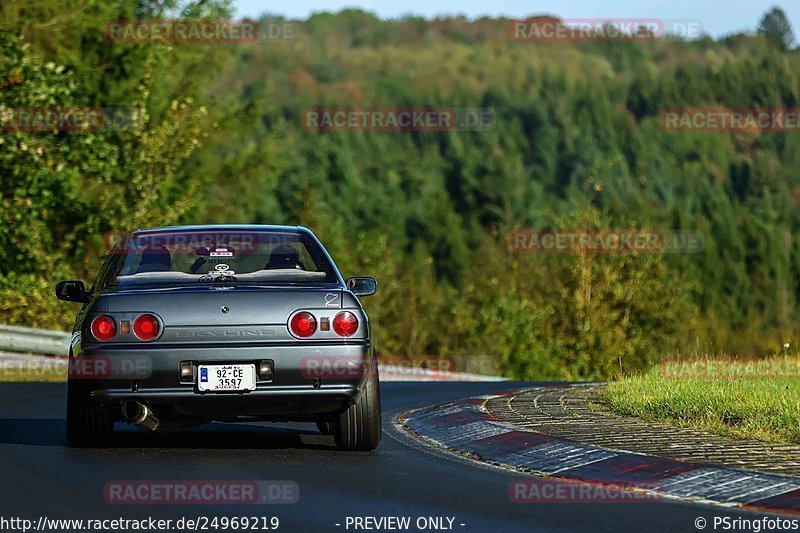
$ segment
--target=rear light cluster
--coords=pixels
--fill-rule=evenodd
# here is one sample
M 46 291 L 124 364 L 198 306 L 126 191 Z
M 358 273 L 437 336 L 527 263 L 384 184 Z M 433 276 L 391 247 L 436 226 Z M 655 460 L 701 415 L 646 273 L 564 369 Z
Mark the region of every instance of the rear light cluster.
M 113 318 L 103 315 L 94 318 L 91 324 L 91 331 L 93 336 L 100 341 L 108 341 L 115 336 L 117 329 L 116 323 Z
M 341 336 L 346 337 L 352 336 L 356 331 L 358 327 L 358 322 L 354 314 L 345 311 L 336 315 L 333 321 L 333 328 L 336 333 Z
M 317 330 L 317 324 L 314 316 L 307 312 L 299 312 L 291 319 L 291 328 L 295 335 L 303 338 L 311 336 Z
M 158 336 L 160 327 L 158 321 L 153 315 L 147 314 L 143 314 L 135 319 L 133 325 L 133 331 L 136 337 L 144 341 L 148 341 L 152 340 Z
M 119 320 L 107 315 L 100 315 L 93 320 L 90 327 L 91 334 L 98 341 L 105 342 L 110 340 L 119 334 L 122 339 L 133 333 L 136 339 L 143 341 L 151 341 L 158 337 L 162 329 L 161 324 L 155 316 L 151 314 L 141 314 L 132 321 L 127 319 Z
M 315 316 L 306 311 L 302 311 L 295 314 L 290 321 L 290 330 L 296 337 L 303 338 L 307 338 L 313 335 L 318 329 L 318 322 Z M 354 314 L 348 311 L 341 311 L 333 318 L 332 329 L 337 335 L 343 337 L 350 337 L 358 330 L 358 320 Z M 322 317 L 320 320 L 322 331 L 330 331 L 330 322 L 328 317 Z

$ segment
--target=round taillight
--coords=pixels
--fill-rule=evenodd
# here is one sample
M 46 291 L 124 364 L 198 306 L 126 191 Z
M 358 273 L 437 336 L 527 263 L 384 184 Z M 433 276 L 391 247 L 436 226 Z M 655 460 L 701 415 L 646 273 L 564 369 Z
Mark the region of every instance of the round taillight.
M 147 314 L 143 314 L 136 318 L 133 324 L 133 331 L 136 337 L 141 340 L 146 341 L 152 340 L 158 336 L 160 328 L 159 322 L 157 320 L 153 315 Z
M 100 341 L 108 341 L 115 336 L 117 328 L 116 323 L 113 318 L 105 315 L 102 315 L 97 317 L 92 321 L 90 329 L 93 336 Z
M 310 337 L 316 330 L 317 324 L 314 316 L 307 312 L 299 312 L 291 319 L 291 329 L 294 334 L 299 337 Z
M 353 313 L 345 311 L 336 315 L 333 321 L 333 329 L 338 335 L 346 337 L 352 336 L 358 328 L 358 321 Z

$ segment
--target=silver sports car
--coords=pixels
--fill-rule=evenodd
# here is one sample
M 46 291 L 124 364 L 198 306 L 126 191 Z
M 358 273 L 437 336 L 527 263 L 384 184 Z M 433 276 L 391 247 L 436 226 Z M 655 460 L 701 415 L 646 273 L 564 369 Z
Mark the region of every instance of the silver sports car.
M 350 450 L 373 450 L 381 439 L 381 412 L 379 378 L 368 318 L 358 298 L 376 293 L 377 282 L 371 277 L 355 277 L 344 280 L 320 241 L 306 228 L 277 226 L 193 226 L 137 230 L 127 235 L 111 249 L 92 287 L 87 291 L 81 281 L 61 281 L 55 290 L 59 299 L 83 303 L 76 319 L 71 345 L 67 406 L 67 439 L 73 446 L 103 446 L 113 437 L 115 422 L 126 422 L 151 431 L 174 424 L 246 421 L 314 421 L 322 433 L 333 435 L 338 447 Z

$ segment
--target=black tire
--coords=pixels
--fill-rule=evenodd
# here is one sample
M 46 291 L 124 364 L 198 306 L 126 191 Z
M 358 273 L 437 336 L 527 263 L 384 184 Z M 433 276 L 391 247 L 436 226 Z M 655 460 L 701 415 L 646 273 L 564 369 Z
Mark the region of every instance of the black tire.
M 66 423 L 66 439 L 70 446 L 77 447 L 103 447 L 108 445 L 112 437 L 114 429 L 113 421 L 107 408 L 100 405 L 93 405 L 88 396 L 72 383 L 68 384 Z
M 324 420 L 320 420 L 316 422 L 316 424 L 318 429 L 322 435 L 334 435 L 334 429 L 335 423 L 332 421 Z
M 337 417 L 334 423 L 334 438 L 338 447 L 345 450 L 367 451 L 376 449 L 380 443 L 382 430 L 381 423 L 381 410 L 380 387 L 376 361 L 373 359 L 371 372 L 366 381 L 364 389 L 355 403 Z

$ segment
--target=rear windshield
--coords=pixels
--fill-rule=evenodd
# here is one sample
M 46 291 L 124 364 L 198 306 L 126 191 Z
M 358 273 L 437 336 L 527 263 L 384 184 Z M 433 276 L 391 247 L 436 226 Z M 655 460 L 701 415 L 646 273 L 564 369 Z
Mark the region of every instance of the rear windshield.
M 308 235 L 300 232 L 234 231 L 213 230 L 209 231 L 138 232 L 116 245 L 101 281 L 102 287 L 131 288 L 216 284 L 337 284 L 338 280 L 333 267 L 320 246 Z

